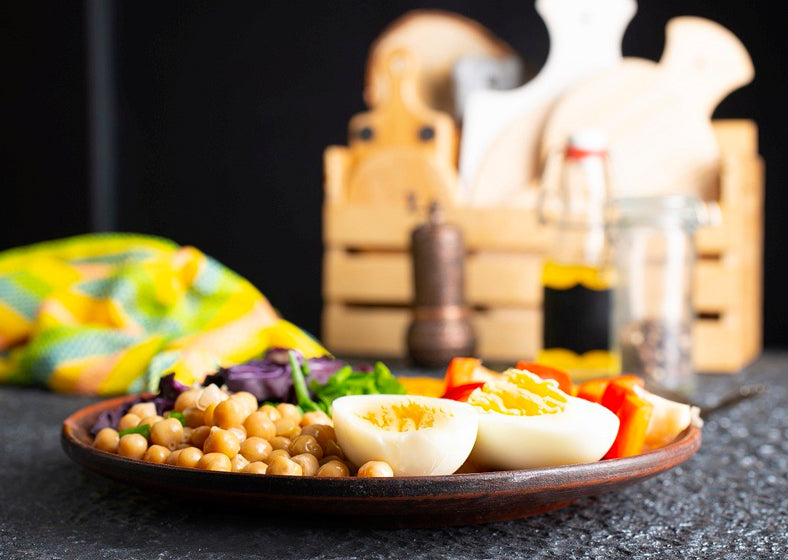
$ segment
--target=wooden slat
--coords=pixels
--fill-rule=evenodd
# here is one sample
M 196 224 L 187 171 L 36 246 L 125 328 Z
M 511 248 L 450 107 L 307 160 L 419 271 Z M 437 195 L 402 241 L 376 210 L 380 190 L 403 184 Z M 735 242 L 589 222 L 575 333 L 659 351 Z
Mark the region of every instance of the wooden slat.
M 412 299 L 411 259 L 405 253 L 383 253 L 377 252 L 349 253 L 343 250 L 327 249 L 324 256 L 324 264 L 323 295 L 326 300 L 333 301 L 363 303 L 387 303 L 409 305 Z
M 324 297 L 330 301 L 360 303 L 409 305 L 412 299 L 411 259 L 406 254 L 366 252 L 353 253 L 337 250 L 328 250 L 325 256 Z M 539 308 L 542 299 L 541 274 L 541 256 L 530 254 L 481 253 L 469 255 L 466 261 L 466 297 L 469 305 L 490 307 Z M 700 260 L 696 272 L 694 297 L 696 312 L 721 313 L 733 308 L 739 309 L 743 302 L 743 275 L 739 270 L 738 259 L 728 258 L 719 260 Z
M 741 304 L 740 296 L 742 289 L 741 275 L 737 274 L 736 259 L 726 258 L 718 261 L 699 260 L 695 271 L 693 299 L 696 312 L 701 313 L 723 313 L 733 308 L 739 308 Z
M 412 211 L 396 206 L 326 204 L 324 211 L 324 241 L 328 247 L 345 248 L 392 249 L 407 251 L 410 241 L 410 232 L 425 219 L 425 213 Z M 475 208 L 454 207 L 445 209 L 447 222 L 458 225 L 463 231 L 466 247 L 471 250 L 535 252 L 542 252 L 549 242 L 549 231 L 538 224 L 533 211 L 521 208 Z
M 499 309 L 474 313 L 471 318 L 477 335 L 479 355 L 489 361 L 497 361 L 514 362 L 521 359 L 531 359 L 535 358 L 541 346 L 541 313 L 536 310 L 527 310 Z
M 696 369 L 701 372 L 714 373 L 735 373 L 748 362 L 744 358 L 744 341 L 736 325 L 738 319 L 734 316 L 729 316 L 716 320 L 697 320 L 693 330 L 693 361 Z
M 327 250 L 325 255 L 324 282 L 324 297 L 331 301 L 362 303 L 386 303 L 409 305 L 412 299 L 411 261 L 408 255 L 401 253 L 381 253 L 371 252 L 349 253 L 339 250 Z M 469 255 L 466 261 L 466 292 L 468 302 L 473 305 L 509 305 L 517 307 L 535 307 L 541 305 L 541 257 L 533 254 L 494 254 L 481 253 Z
M 466 269 L 466 290 L 468 302 L 475 306 L 504 306 L 537 308 L 541 306 L 542 294 L 541 278 L 542 264 L 542 256 L 534 254 L 478 253 L 468 257 Z
M 325 306 L 323 320 L 324 342 L 333 352 L 344 355 L 387 357 L 402 357 L 407 354 L 406 335 L 411 313 L 406 309 L 349 307 L 335 303 Z M 485 360 L 496 362 L 514 362 L 521 359 L 533 359 L 538 353 L 541 342 L 541 330 L 539 314 L 534 310 L 496 310 L 473 313 L 472 318 L 478 341 L 477 354 Z M 693 335 L 693 356 L 696 369 L 701 372 L 728 373 L 736 372 L 748 362 L 742 360 L 744 342 L 736 326 L 738 319 L 733 315 L 716 320 L 699 320 L 695 323 Z
M 412 316 L 408 309 L 396 308 L 369 308 L 332 303 L 325 306 L 323 319 L 324 343 L 334 352 L 340 354 L 368 356 L 403 356 L 407 354 L 406 333 Z M 540 318 L 537 310 L 497 310 L 472 313 L 472 320 L 477 337 L 477 354 L 488 360 L 514 360 L 534 357 L 538 351 L 541 338 Z
M 335 354 L 383 357 L 404 357 L 407 353 L 406 336 L 411 314 L 405 309 L 347 307 L 341 304 L 329 304 L 324 307 L 323 316 L 323 343 Z
M 410 243 L 410 233 L 424 218 L 424 214 L 412 212 L 402 208 L 365 205 L 327 205 L 324 210 L 324 242 L 328 248 L 354 248 L 395 250 L 406 251 Z M 451 208 L 446 211 L 448 222 L 459 225 L 463 232 L 468 250 L 475 251 L 542 253 L 549 244 L 552 234 L 549 228 L 540 225 L 531 210 L 514 208 L 493 209 L 481 208 Z M 733 245 L 732 239 L 724 224 L 730 223 L 737 211 L 721 207 L 722 225 L 698 229 L 696 245 L 700 254 L 715 255 L 723 253 Z

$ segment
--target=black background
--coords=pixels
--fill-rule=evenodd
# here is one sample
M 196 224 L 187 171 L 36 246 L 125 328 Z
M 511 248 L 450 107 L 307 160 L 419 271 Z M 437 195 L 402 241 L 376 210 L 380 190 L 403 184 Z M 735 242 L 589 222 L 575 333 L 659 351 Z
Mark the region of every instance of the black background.
M 365 108 L 361 96 L 366 52 L 371 42 L 389 22 L 412 8 L 450 9 L 482 22 L 526 58 L 532 75 L 544 64 L 548 46 L 546 31 L 531 2 L 195 2 L 143 2 L 127 0 L 114 3 L 115 74 L 118 105 L 118 229 L 158 234 L 202 249 L 253 281 L 288 318 L 314 332 L 319 331 L 321 271 L 322 150 L 328 145 L 345 143 L 347 119 Z M 3 6 L 0 28 L 2 107 L 0 126 L 2 172 L 0 249 L 91 230 L 88 164 L 85 6 L 78 2 L 21 2 Z M 624 55 L 659 59 L 667 20 L 678 15 L 697 15 L 714 19 L 732 30 L 748 47 L 756 65 L 756 82 L 724 99 L 714 117 L 755 119 L 760 127 L 761 152 L 767 164 L 765 276 L 765 342 L 771 346 L 788 346 L 787 252 L 781 221 L 787 203 L 782 110 L 785 88 L 781 59 L 785 9 L 764 1 L 749 2 L 642 0 L 624 38 Z

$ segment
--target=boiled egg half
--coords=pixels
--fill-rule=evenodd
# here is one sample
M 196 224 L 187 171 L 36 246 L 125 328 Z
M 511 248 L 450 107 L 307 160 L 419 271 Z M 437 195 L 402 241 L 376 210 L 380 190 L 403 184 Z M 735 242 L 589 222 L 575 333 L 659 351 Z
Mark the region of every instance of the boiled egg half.
M 487 383 L 470 394 L 468 402 L 479 414 L 478 436 L 470 459 L 475 465 L 492 469 L 511 470 L 576 464 L 593 462 L 602 458 L 615 440 L 619 426 L 619 420 L 616 415 L 601 405 L 570 396 L 559 389 L 556 380 L 544 380 L 525 370 L 509 369 L 502 380 Z
M 478 413 L 468 404 L 440 398 L 402 395 L 353 395 L 334 400 L 332 418 L 337 439 L 347 458 L 358 466 L 372 460 L 388 462 L 396 476 L 446 475 L 454 473 L 465 461 L 473 448 L 477 433 Z

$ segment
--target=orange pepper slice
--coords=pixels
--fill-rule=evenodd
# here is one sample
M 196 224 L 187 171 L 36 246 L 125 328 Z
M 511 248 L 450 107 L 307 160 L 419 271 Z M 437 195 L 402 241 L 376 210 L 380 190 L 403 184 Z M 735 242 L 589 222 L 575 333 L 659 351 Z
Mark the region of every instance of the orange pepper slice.
M 600 378 L 583 382 L 577 388 L 576 396 L 596 403 L 602 403 L 603 397 L 609 385 L 613 382 L 619 382 L 628 386 L 635 383 L 643 387 L 643 381 L 638 377 L 631 375 L 620 375 L 620 376 Z
M 439 397 L 445 393 L 445 383 L 443 379 L 427 377 L 398 377 L 397 379 L 405 388 L 407 394 L 411 395 Z
M 653 411 L 653 405 L 636 394 L 633 389 L 626 393 L 616 413 L 620 421 L 619 431 L 614 442 L 604 458 L 609 459 L 634 456 L 642 451 L 645 441 L 647 427 Z

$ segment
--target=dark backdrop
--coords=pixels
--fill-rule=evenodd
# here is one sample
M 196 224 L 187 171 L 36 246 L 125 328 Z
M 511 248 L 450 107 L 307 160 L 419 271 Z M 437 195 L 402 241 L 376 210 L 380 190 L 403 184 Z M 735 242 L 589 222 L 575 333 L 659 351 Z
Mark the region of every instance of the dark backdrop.
M 321 270 L 322 151 L 327 144 L 344 143 L 349 116 L 365 108 L 361 97 L 364 62 L 368 46 L 385 25 L 410 8 L 445 8 L 479 20 L 525 56 L 532 72 L 538 71 L 547 56 L 547 33 L 531 2 L 145 2 L 113 1 L 112 33 L 117 115 L 117 227 L 123 230 L 153 233 L 197 246 L 252 280 L 287 317 L 315 332 L 319 329 Z M 0 131 L 2 146 L 0 249 L 91 230 L 87 129 L 87 57 L 85 4 L 59 1 L 6 4 L 0 21 L 3 97 Z M 767 345 L 788 345 L 786 239 L 781 230 L 781 214 L 788 206 L 782 136 L 784 121 L 778 116 L 786 90 L 780 61 L 783 10 L 766 2 L 679 0 L 642 1 L 624 40 L 624 54 L 657 60 L 663 47 L 665 22 L 675 15 L 698 15 L 714 19 L 734 31 L 749 48 L 756 65 L 756 81 L 723 101 L 714 116 L 754 118 L 760 125 L 761 152 L 767 163 L 766 222 L 765 335 Z

